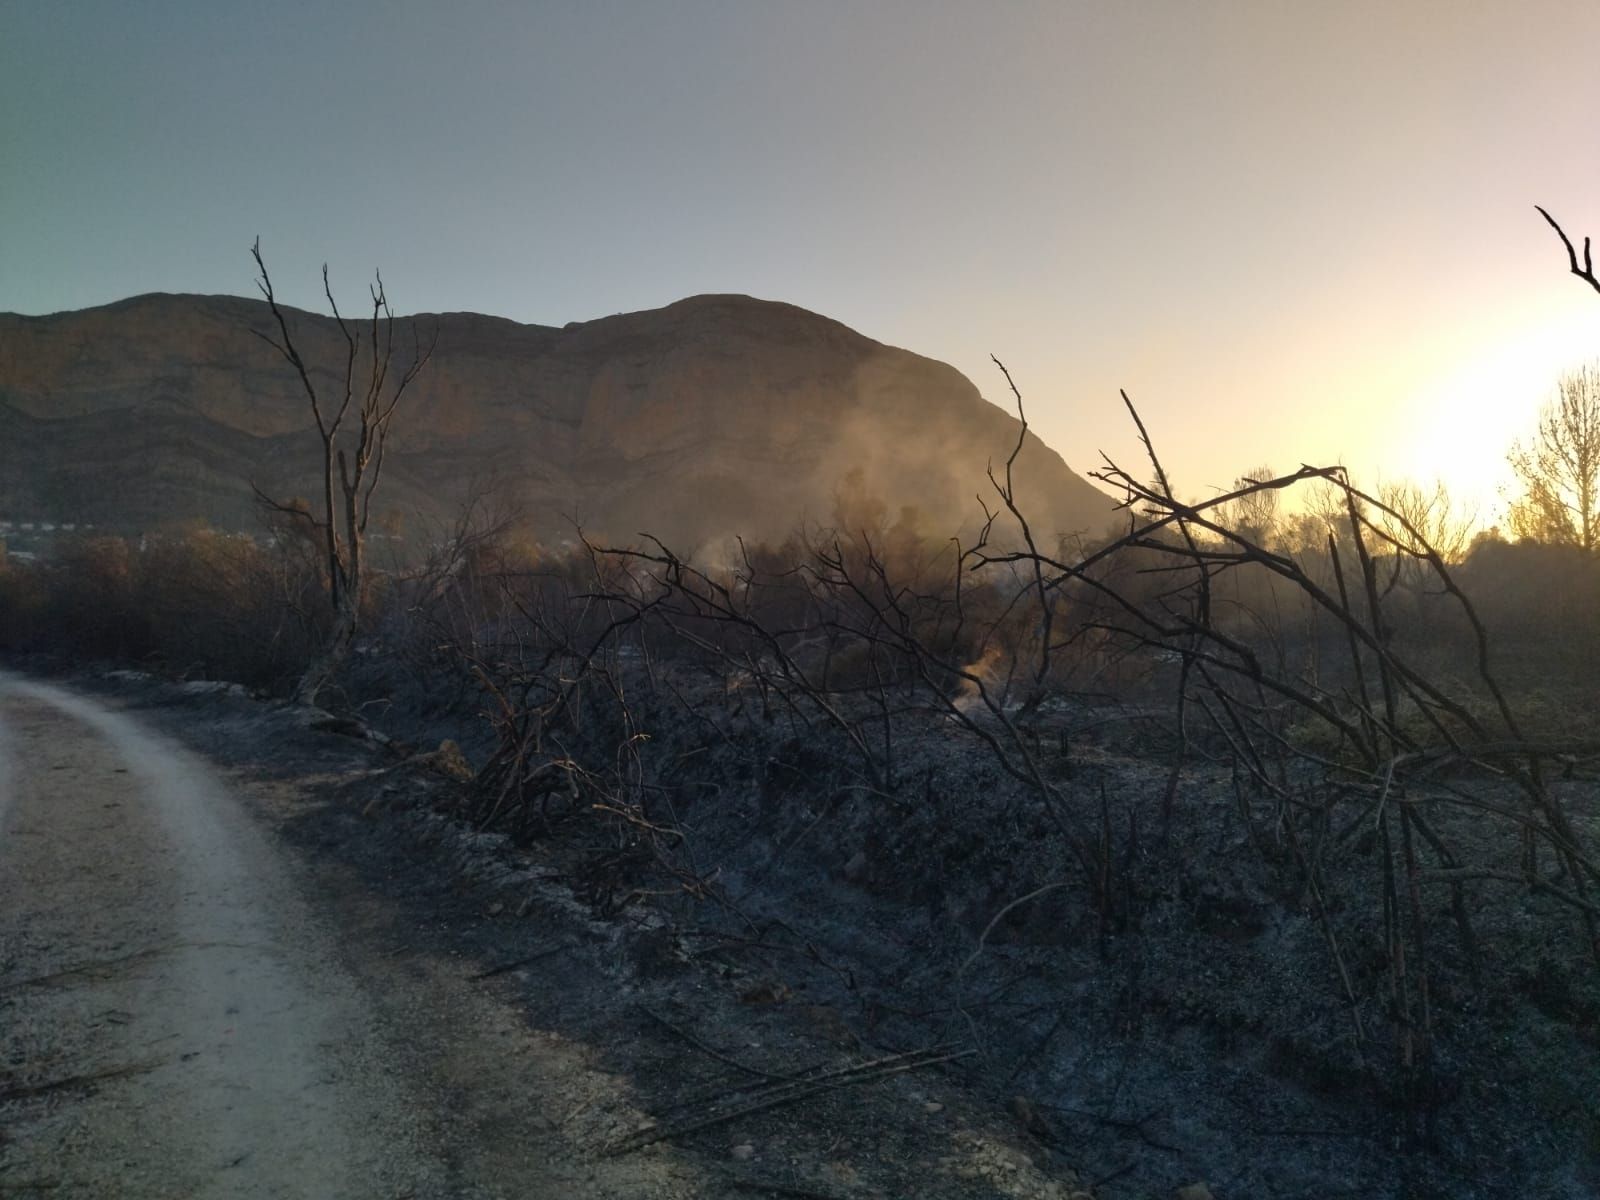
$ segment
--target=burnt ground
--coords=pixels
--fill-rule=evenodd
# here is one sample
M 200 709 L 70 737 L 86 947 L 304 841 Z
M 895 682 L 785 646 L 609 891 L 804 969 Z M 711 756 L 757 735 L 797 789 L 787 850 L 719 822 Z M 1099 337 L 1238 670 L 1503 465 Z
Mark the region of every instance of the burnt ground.
M 1160 820 L 1167 765 L 1150 726 L 1063 709 L 1041 731 L 1076 818 L 1101 834 L 1112 868 L 1098 902 L 1035 801 L 946 725 L 926 722 L 900 737 L 896 787 L 873 794 L 830 738 L 727 713 L 706 723 L 654 713 L 652 754 L 677 756 L 684 783 L 670 799 L 696 871 L 716 878 L 711 898 L 692 898 L 650 862 L 629 860 L 580 818 L 518 844 L 460 821 L 461 781 L 339 731 L 312 712 L 263 703 L 234 691 L 121 677 L 98 685 L 246 777 L 293 782 L 298 798 L 273 817 L 281 835 L 320 865 L 332 899 L 376 897 L 374 933 L 405 954 L 446 955 L 518 1004 L 532 1026 L 590 1048 L 602 1070 L 625 1079 L 659 1132 L 722 1116 L 733 1083 L 786 1086 L 783 1078 L 941 1045 L 967 1056 L 672 1135 L 670 1144 L 715 1166 L 729 1186 L 774 1194 L 1052 1196 L 1090 1185 L 1102 1197 L 1164 1196 L 1202 1180 L 1216 1197 L 1579 1197 L 1600 1194 L 1600 992 L 1569 913 L 1548 899 L 1498 884 L 1473 891 L 1480 964 L 1476 977 L 1448 935 L 1443 897 L 1432 898 L 1436 1069 L 1424 1121 L 1409 1117 L 1395 1080 L 1393 1037 L 1379 997 L 1373 854 L 1357 830 L 1327 902 L 1363 1002 L 1351 1010 L 1293 865 L 1219 768 L 1186 773 L 1167 825 Z M 563 1129 L 597 1155 L 632 1133 L 604 1103 L 578 1100 Z M 1558 784 L 1589 834 L 1597 821 L 1595 782 L 1580 777 Z M 435 715 L 406 732 L 472 732 Z M 777 1094 L 759 1089 L 732 1097 L 741 1104 Z
M 262 824 L 306 867 L 310 904 L 332 915 L 346 938 L 342 964 L 398 1007 L 459 1008 L 459 1055 L 447 1020 L 430 1025 L 447 1045 L 428 1048 L 437 1085 L 428 1099 L 471 1129 L 462 1158 L 516 1158 L 496 1150 L 532 1136 L 554 1148 L 576 1196 L 1077 1197 L 1086 1195 L 1068 1159 L 968 1085 L 962 1067 L 964 1046 L 917 1042 L 857 1036 L 850 1012 L 807 1000 L 805 981 L 691 952 L 654 907 L 638 903 L 602 918 L 541 857 L 473 833 L 445 816 L 455 782 L 423 763 L 402 761 L 351 723 L 322 712 L 258 700 L 227 684 L 165 684 L 126 671 L 73 683 L 212 761 Z M 481 1044 L 494 1037 L 533 1060 L 521 1090 L 484 1066 Z M 502 1023 L 509 1007 L 521 1028 L 480 1030 L 470 1023 Z M 515 1175 L 500 1176 L 505 1195 L 519 1194 Z M 463 1002 L 462 986 L 495 1003 Z

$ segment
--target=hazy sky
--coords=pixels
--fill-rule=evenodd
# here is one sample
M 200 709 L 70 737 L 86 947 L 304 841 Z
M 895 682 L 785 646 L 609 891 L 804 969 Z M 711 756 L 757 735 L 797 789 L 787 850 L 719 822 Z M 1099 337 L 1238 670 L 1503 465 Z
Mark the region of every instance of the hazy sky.
M 352 300 L 378 265 L 401 311 L 469 309 L 551 324 L 664 304 L 693 292 L 734 291 L 793 302 L 963 369 L 992 400 L 1006 398 L 987 354 L 1003 357 L 1025 392 L 1036 429 L 1082 471 L 1102 450 L 1133 456 L 1117 388 L 1134 395 L 1183 489 L 1197 495 L 1263 460 L 1281 467 L 1341 457 L 1368 477 L 1434 476 L 1493 497 L 1508 439 L 1528 426 L 1562 370 L 1600 353 L 1600 299 L 1565 274 L 1559 245 L 1532 208 L 1541 202 L 1577 232 L 1600 232 L 1600 2 L 1264 3 L 535 3 L 106 3 L 0 0 L 0 309 L 40 314 L 157 290 L 251 293 L 250 241 L 258 234 L 287 299 L 314 307 L 319 263 Z

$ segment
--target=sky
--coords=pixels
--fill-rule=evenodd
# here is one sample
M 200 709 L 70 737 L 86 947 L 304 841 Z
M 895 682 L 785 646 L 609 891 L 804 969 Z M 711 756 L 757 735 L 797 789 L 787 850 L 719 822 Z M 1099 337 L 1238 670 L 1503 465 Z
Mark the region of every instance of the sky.
M 154 291 L 254 294 L 248 248 L 258 234 L 282 299 L 318 308 L 320 263 L 327 261 L 337 292 L 356 297 L 379 266 L 399 312 L 472 310 L 556 326 L 715 291 L 793 302 L 960 369 L 994 402 L 1010 403 L 991 353 L 1011 368 L 1036 431 L 1080 471 L 1138 455 L 1118 389 L 1137 403 L 1181 493 L 1203 497 L 1256 465 L 1345 462 L 1365 481 L 1439 478 L 1493 520 L 1511 439 L 1529 432 L 1561 373 L 1600 356 L 1600 299 L 1568 274 L 1561 246 L 1533 209 L 1542 203 L 1576 235 L 1600 232 L 1600 3 L 1589 1 L 1024 3 L 869 0 L 493 3 L 0 0 L 0 311 L 50 313 Z

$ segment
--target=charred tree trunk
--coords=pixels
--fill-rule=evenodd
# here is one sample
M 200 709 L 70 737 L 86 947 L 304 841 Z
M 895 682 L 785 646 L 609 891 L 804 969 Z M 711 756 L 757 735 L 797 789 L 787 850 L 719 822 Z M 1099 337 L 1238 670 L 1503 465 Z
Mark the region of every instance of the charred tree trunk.
M 299 703 L 313 706 L 346 660 L 354 644 L 359 624 L 355 606 L 346 602 L 341 594 L 330 634 L 322 649 L 318 652 L 296 686 L 295 699 Z
M 325 554 L 327 597 L 332 616 L 331 634 L 298 683 L 294 694 L 301 703 L 314 704 L 350 654 L 358 634 L 365 589 L 365 537 L 373 495 L 381 477 L 388 433 L 400 399 L 431 357 L 433 344 L 423 347 L 413 325 L 413 353 L 409 364 L 392 381 L 394 319 L 379 275 L 370 289 L 371 319 L 358 326 L 346 321 L 333 298 L 326 265 L 322 268 L 324 292 L 346 346 L 342 392 L 335 396 L 320 393 L 294 340 L 284 313 L 277 302 L 257 241 L 251 253 L 261 274 L 256 283 L 268 303 L 277 326 L 277 334 L 256 333 L 295 369 L 311 409 L 322 451 L 322 507 L 314 513 L 308 505 L 274 499 L 255 489 L 258 500 L 273 510 L 306 523 L 316 532 Z M 356 382 L 358 364 L 368 368 L 359 397 Z

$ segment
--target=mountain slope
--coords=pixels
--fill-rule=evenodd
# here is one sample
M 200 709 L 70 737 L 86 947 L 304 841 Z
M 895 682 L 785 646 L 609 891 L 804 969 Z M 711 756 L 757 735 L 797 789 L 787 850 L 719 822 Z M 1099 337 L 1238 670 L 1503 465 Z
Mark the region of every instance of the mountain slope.
M 891 514 L 913 505 L 928 532 L 941 535 L 975 524 L 986 464 L 1005 460 L 1018 425 L 947 365 L 873 341 L 833 321 L 790 305 L 727 295 L 711 295 L 556 329 L 472 314 L 422 315 L 397 322 L 397 345 L 409 350 L 413 325 L 425 338 L 438 328 L 438 352 L 407 398 L 396 427 L 381 500 L 426 522 L 446 519 L 472 482 L 510 486 L 541 536 L 560 537 L 577 520 L 588 530 L 622 540 L 646 531 L 683 546 L 730 535 L 779 539 L 802 521 L 828 523 L 841 487 L 880 498 Z M 0 315 L 0 518 L 89 522 L 129 530 L 199 516 L 230 527 L 253 524 L 250 482 L 277 496 L 312 492 L 317 459 L 309 412 L 295 376 L 253 332 L 272 327 L 264 302 L 231 297 L 152 294 L 93 309 L 41 317 Z M 1111 503 L 1031 436 L 1018 463 L 1023 497 L 1040 530 L 1066 532 L 1103 526 Z M 332 318 L 289 310 L 295 337 L 319 384 L 334 388 L 343 347 Z

